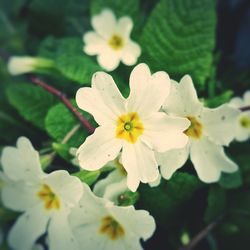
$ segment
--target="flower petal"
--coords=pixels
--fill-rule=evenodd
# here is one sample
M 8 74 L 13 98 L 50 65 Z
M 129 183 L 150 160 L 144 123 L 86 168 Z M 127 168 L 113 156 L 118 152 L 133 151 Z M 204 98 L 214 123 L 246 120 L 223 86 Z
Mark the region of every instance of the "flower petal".
M 139 241 L 140 237 L 144 240 L 146 240 L 152 236 L 155 230 L 156 226 L 154 219 L 146 210 L 135 210 L 134 206 L 122 207 L 114 206 L 110 208 L 109 209 L 109 210 L 111 214 L 125 229 L 125 233 L 130 232 L 137 236 Z
M 113 170 L 107 177 L 98 181 L 95 185 L 93 191 L 97 196 L 106 198 L 107 199 L 114 201 L 115 196 L 119 195 L 120 194 L 127 189 L 126 178 L 126 176 L 123 176 L 120 172 L 119 170 Z
M 145 64 L 138 64 L 133 70 L 130 76 L 130 88 L 131 92 L 127 100 L 128 102 L 128 111 L 138 112 L 140 116 L 144 116 L 145 118 L 149 116 L 154 112 L 157 112 L 163 104 L 170 91 L 170 80 L 168 74 L 162 71 L 157 72 L 151 76 L 148 66 Z
M 101 126 L 96 129 L 93 135 L 89 136 L 86 140 L 80 147 L 77 152 L 78 159 L 81 167 L 87 170 L 95 170 L 99 169 L 103 166 L 109 161 L 113 160 L 119 153 L 121 149 L 122 145 L 122 140 L 117 139 L 115 136 L 115 128 L 110 125 L 108 126 Z
M 127 184 L 129 189 L 134 192 L 138 186 L 140 181 L 144 183 L 152 182 L 152 181 L 156 180 L 159 174 L 158 167 L 153 151 L 149 148 L 142 142 L 139 140 L 134 144 L 128 143 L 124 143 L 122 153 L 122 163 L 127 172 Z
M 69 175 L 68 171 L 62 170 L 58 170 L 53 172 L 48 175 L 44 182 L 52 188 L 53 192 L 55 192 L 57 196 L 58 195 L 60 200 L 63 200 L 64 204 L 65 205 L 71 207 L 75 206 L 79 201 L 82 195 L 83 191 L 82 184 L 79 178 Z
M 229 145 L 230 142 L 234 139 L 235 133 L 235 121 L 240 113 L 240 111 L 227 105 L 222 105 L 216 109 L 212 109 L 204 108 L 201 114 L 200 118 L 202 123 L 204 127 L 204 133 L 213 141 L 218 144 L 223 145 Z
M 184 147 L 188 143 L 188 138 L 183 132 L 190 126 L 190 122 L 187 118 L 171 117 L 162 112 L 157 112 L 148 118 L 142 121 L 144 125 L 144 131 L 142 135 L 141 134 L 141 139 L 150 147 L 155 150 L 161 152 L 166 152 L 167 150 Z
M 243 102 L 244 106 L 250 105 L 250 90 L 249 90 L 245 92 L 243 96 L 244 104 Z
M 92 31 L 88 32 L 86 32 L 83 37 L 84 42 L 85 44 L 84 48 L 84 52 L 89 55 L 96 55 L 102 52 L 104 52 L 103 51 L 105 47 L 105 40 L 96 33 Z
M 165 102 L 163 108 L 166 112 L 186 117 L 190 115 L 194 116 L 199 114 L 202 107 L 202 104 L 199 102 L 196 91 L 193 84 L 191 77 L 189 75 L 185 75 L 181 80 L 179 84 L 173 81 L 171 81 L 171 89 L 170 93 Z
M 99 125 L 111 123 L 116 124 L 117 119 L 120 115 L 125 113 L 125 99 L 124 99 L 111 76 L 103 72 L 98 72 L 92 76 L 92 88 L 81 88 L 77 91 L 76 98 L 77 105 L 82 109 L 92 114 Z
M 3 186 L 1 191 L 2 199 L 4 206 L 15 211 L 24 211 L 31 207 L 40 202 L 40 201 L 37 194 L 39 190 L 39 186 L 35 185 L 31 185 L 21 182 L 7 181 L 9 182 L 5 182 Z
M 239 97 L 236 97 L 232 98 L 228 104 L 232 107 L 238 108 L 243 106 L 243 100 Z
M 170 150 L 164 153 L 156 153 L 156 158 L 158 163 L 160 167 L 160 170 L 162 177 L 166 179 L 170 179 L 177 169 L 181 168 L 184 165 L 188 158 L 189 152 L 189 144 L 187 144 L 187 146 L 181 149 L 176 149 Z
M 105 9 L 98 15 L 94 15 L 91 20 L 91 23 L 96 32 L 101 36 L 107 39 L 114 33 L 116 26 L 116 19 L 113 12 L 111 10 L 107 9 Z
M 134 65 L 136 62 L 141 53 L 141 50 L 140 46 L 136 43 L 130 40 L 126 43 L 125 47 L 122 52 L 121 58 L 122 62 L 126 65 Z
M 100 66 L 107 71 L 112 71 L 116 69 L 119 65 L 120 63 L 120 59 L 121 55 L 120 52 L 113 51 L 109 48 L 105 47 L 107 48 L 101 53 L 97 56 L 97 60 Z
M 132 19 L 128 16 L 126 16 L 119 18 L 119 19 L 117 23 L 116 32 L 114 33 L 117 33 L 124 37 L 125 38 L 129 38 L 131 32 L 133 27 L 133 23 Z
M 75 238 L 70 227 L 70 225 L 68 221 L 68 213 L 66 212 L 64 213 L 55 213 L 49 224 L 48 231 L 49 249 L 52 250 L 78 250 L 80 249 L 78 243 Z
M 236 121 L 235 128 L 236 130 L 235 139 L 240 142 L 247 141 L 250 136 L 250 128 L 249 128 L 242 126 L 242 119 L 245 119 L 250 120 L 250 111 L 244 111 L 239 115 L 237 120 Z
M 47 224 L 49 219 L 48 215 L 50 214 L 46 213 L 45 214 L 43 207 L 39 205 L 30 209 L 25 213 L 19 217 L 14 225 L 10 231 L 8 237 L 8 245 L 14 249 L 23 250 L 31 249 L 37 239 L 45 233 Z
M 203 139 L 192 142 L 190 152 L 190 156 L 191 160 L 200 179 L 204 182 L 209 183 L 218 181 L 220 177 L 221 171 L 225 172 L 230 173 L 237 171 L 238 166 L 225 155 L 223 147 L 215 144 L 211 142 L 207 139 L 203 138 Z
M 39 156 L 38 152 L 34 149 L 31 143 L 28 139 L 24 137 L 20 137 L 17 141 L 17 147 L 5 147 L 2 152 L 1 163 L 3 167 L 4 173 L 12 180 L 26 180 L 30 181 L 39 179 L 39 177 L 44 175 L 41 169 L 40 163 Z

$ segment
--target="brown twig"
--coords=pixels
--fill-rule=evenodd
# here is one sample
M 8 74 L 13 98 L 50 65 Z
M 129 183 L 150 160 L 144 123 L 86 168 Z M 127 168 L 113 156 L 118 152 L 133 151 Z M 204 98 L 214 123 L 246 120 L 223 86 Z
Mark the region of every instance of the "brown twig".
M 74 107 L 64 93 L 53 87 L 49 85 L 40 79 L 35 76 L 31 75 L 30 74 L 29 78 L 31 82 L 41 87 L 47 91 L 51 93 L 60 99 L 65 105 L 75 116 L 80 122 L 88 131 L 89 133 L 93 133 L 95 129 L 92 127 L 88 120 L 84 118 L 80 112 Z
M 244 106 L 239 108 L 242 112 L 247 111 L 249 111 L 250 109 L 250 105 L 248 106 Z
M 197 245 L 202 240 L 216 227 L 218 223 L 222 218 L 223 217 L 219 217 L 216 221 L 214 221 L 208 225 L 203 229 L 196 235 L 195 235 L 187 246 L 183 246 L 178 250 L 193 250 Z

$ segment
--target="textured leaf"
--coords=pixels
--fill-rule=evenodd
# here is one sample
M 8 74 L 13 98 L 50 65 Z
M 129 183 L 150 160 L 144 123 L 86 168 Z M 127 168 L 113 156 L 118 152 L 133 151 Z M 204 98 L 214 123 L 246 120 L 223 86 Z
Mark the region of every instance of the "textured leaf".
M 224 214 L 226 207 L 226 194 L 225 190 L 220 187 L 216 185 L 214 185 L 209 189 L 208 198 L 207 203 L 208 201 L 208 205 L 205 212 L 204 219 L 206 223 L 209 223 L 217 219 Z
M 79 125 L 79 122 L 73 114 L 64 104 L 61 103 L 56 105 L 50 109 L 46 118 L 45 123 L 46 129 L 50 136 L 56 140 L 58 142 L 62 142 L 62 141 L 69 132 L 74 128 Z M 84 128 L 81 126 L 69 140 L 67 144 L 72 147 L 77 147 L 84 142 L 85 139 L 88 135 L 88 131 Z M 85 118 L 89 118 L 91 116 L 86 113 L 81 112 L 84 114 Z M 75 102 L 72 102 L 75 107 L 77 108 Z
M 202 183 L 197 179 L 199 178 L 186 173 L 178 172 L 168 181 L 162 180 L 160 186 L 152 188 L 147 185 L 141 185 L 139 190 L 140 196 L 140 206 L 149 211 L 160 224 L 167 225 L 173 219 L 174 215 L 177 215 L 183 208 L 185 204 L 193 195 L 195 191 L 202 187 Z
M 65 38 L 60 41 L 58 46 L 57 51 L 55 58 L 55 63 L 58 70 L 66 77 L 72 80 L 82 84 L 90 84 L 93 73 L 97 72 L 102 70 L 94 60 L 83 52 L 83 41 L 79 38 Z
M 127 15 L 131 16 L 134 20 L 137 16 L 138 18 L 139 10 L 139 4 L 140 4 L 139 0 L 128 0 L 125 2 L 122 0 L 115 0 L 117 1 L 111 0 L 104 0 L 106 1 L 100 0 L 92 0 L 91 3 L 91 13 L 93 14 L 91 15 L 100 13 L 104 8 L 108 8 L 113 10 L 116 16 L 119 17 Z
M 144 61 L 149 64 L 152 69 L 157 70 L 166 70 L 172 78 L 179 80 L 184 74 L 190 74 L 196 84 L 200 87 L 204 87 L 204 82 L 210 73 L 212 60 L 212 50 L 214 49 L 215 41 L 215 27 L 216 21 L 215 0 L 206 0 L 202 1 L 198 0 L 161 0 L 152 12 L 143 31 L 141 39 L 141 44 L 145 54 Z
M 21 83 L 14 85 L 10 85 L 7 89 L 7 96 L 9 101 L 18 111 L 24 118 L 32 123 L 41 129 L 44 129 L 44 121 L 48 111 L 50 107 L 52 107 L 56 102 L 55 97 L 41 88 L 27 83 Z

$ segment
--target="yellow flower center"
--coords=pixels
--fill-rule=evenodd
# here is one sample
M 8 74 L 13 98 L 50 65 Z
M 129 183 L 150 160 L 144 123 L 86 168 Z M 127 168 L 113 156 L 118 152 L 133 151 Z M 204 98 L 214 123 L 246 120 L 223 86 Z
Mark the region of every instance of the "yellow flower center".
M 103 234 L 107 234 L 107 235 L 111 240 L 115 240 L 123 236 L 124 236 L 125 232 L 123 228 L 114 218 L 110 216 L 105 216 L 101 221 L 101 225 L 99 231 L 99 232 Z
M 122 116 L 118 117 L 117 122 L 116 137 L 120 139 L 124 139 L 133 144 L 137 141 L 138 137 L 143 133 L 144 129 L 144 127 L 142 123 L 139 118 L 139 116 L 136 112 L 132 112 L 125 115 L 120 115 Z
M 44 205 L 47 210 L 56 209 L 58 210 L 60 207 L 60 203 L 59 199 L 56 195 L 51 189 L 48 185 L 44 184 L 41 189 L 38 193 L 38 197 L 44 202 Z
M 197 118 L 189 116 L 187 118 L 191 123 L 191 124 L 188 129 L 184 132 L 186 135 L 195 139 L 199 139 L 202 135 L 202 125 L 197 119 Z
M 247 129 L 250 129 L 250 118 L 246 116 L 242 116 L 240 119 L 240 122 L 241 126 Z
M 111 49 L 118 50 L 124 47 L 124 42 L 123 38 L 119 35 L 114 34 L 114 35 L 109 39 L 108 44 L 113 48 Z

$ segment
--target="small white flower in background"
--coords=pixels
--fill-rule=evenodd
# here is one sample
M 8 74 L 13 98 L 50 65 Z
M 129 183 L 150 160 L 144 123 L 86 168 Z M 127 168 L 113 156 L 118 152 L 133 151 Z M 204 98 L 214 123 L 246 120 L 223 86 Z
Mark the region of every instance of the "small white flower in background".
M 14 56 L 10 58 L 7 65 L 8 72 L 12 75 L 16 75 L 28 73 L 35 71 L 41 70 L 46 68 L 50 68 L 53 67 L 54 63 L 53 61 L 48 59 L 42 58 L 33 57 L 27 56 Z
M 245 112 L 241 112 L 236 120 L 236 130 L 235 139 L 238 141 L 245 141 L 249 139 L 250 135 L 250 111 L 243 111 Z M 250 90 L 249 90 L 244 93 L 243 98 L 237 97 L 232 98 L 230 102 L 229 101 L 229 105 L 233 107 L 238 108 L 250 105 Z
M 116 206 L 111 202 L 105 199 L 96 197 L 90 190 L 88 186 L 84 184 L 84 193 L 78 207 L 74 208 L 69 218 L 71 224 L 72 230 L 82 249 L 89 249 L 115 250 L 119 249 L 123 250 L 128 249 L 139 250 L 143 248 L 140 243 L 140 239 L 146 240 L 151 237 L 155 230 L 156 225 L 153 217 L 145 210 L 137 210 L 132 206 L 122 207 Z
M 147 183 L 155 181 L 159 175 L 158 165 L 155 158 L 154 151 L 164 152 L 171 149 L 184 147 L 188 141 L 188 137 L 182 132 L 188 128 L 190 122 L 185 118 L 181 118 L 171 117 L 162 112 L 158 112 L 168 95 L 170 90 L 170 81 L 168 75 L 163 71 L 154 73 L 152 76 L 149 69 L 146 64 L 140 64 L 135 67 L 130 76 L 130 95 L 126 100 L 119 91 L 112 77 L 104 72 L 98 72 L 93 75 L 91 88 L 85 87 L 78 90 L 76 96 L 77 105 L 82 109 L 92 114 L 97 122 L 100 126 L 96 129 L 93 135 L 89 136 L 79 148 L 77 152 L 79 163 L 82 168 L 88 170 L 96 170 L 101 168 L 108 162 L 115 159 L 121 151 L 121 161 L 127 173 L 127 185 L 131 191 L 136 191 L 140 182 Z
M 120 154 L 116 159 L 112 161 L 107 163 L 106 166 L 115 168 L 107 175 L 107 177 L 98 181 L 95 185 L 93 189 L 93 191 L 97 196 L 105 198 L 115 203 L 118 203 L 119 196 L 125 192 L 129 190 L 127 184 L 127 173 L 120 161 Z M 159 186 L 161 178 L 159 174 L 159 177 L 154 181 L 149 183 L 150 187 L 154 187 Z
M 105 9 L 98 15 L 92 16 L 91 23 L 95 31 L 90 31 L 84 34 L 83 39 L 85 43 L 84 52 L 89 55 L 97 55 L 97 60 L 100 66 L 106 70 L 111 71 L 117 68 L 121 60 L 125 65 L 134 65 L 141 53 L 141 50 L 138 44 L 134 42 L 130 39 L 130 34 L 132 30 L 133 26 L 133 22 L 131 18 L 127 16 L 122 17 L 117 20 L 113 12 L 109 9 Z
M 93 189 L 93 191 L 97 196 L 102 197 L 115 203 L 117 203 L 118 199 L 118 196 L 128 190 L 127 183 L 127 174 L 121 163 L 119 161 L 120 156 L 116 158 L 116 159 L 112 161 L 107 163 L 106 166 L 113 167 L 114 169 L 108 174 L 106 178 L 99 180 L 95 185 Z
M 190 76 L 186 75 L 181 79 L 180 83 L 172 81 L 172 87 L 171 92 L 164 105 L 163 109 L 166 113 L 188 118 L 191 122 L 190 127 L 184 132 L 189 136 L 189 141 L 185 148 L 173 150 L 163 153 L 156 153 L 158 162 L 161 167 L 161 174 L 165 179 L 169 179 L 176 170 L 184 165 L 189 156 L 200 179 L 205 182 L 215 182 L 219 180 L 221 172 L 225 172 L 229 173 L 234 172 L 238 169 L 237 165 L 233 162 L 225 155 L 223 147 L 228 145 L 233 140 L 234 134 L 235 120 L 240 113 L 237 109 L 224 105 L 214 109 L 205 108 L 202 103 L 198 100 L 197 94 Z
M 70 175 L 64 170 L 55 171 L 49 174 L 45 174 L 42 170 L 40 165 L 38 152 L 34 150 L 33 146 L 28 139 L 24 137 L 20 137 L 17 142 L 17 147 L 5 147 L 2 153 L 1 162 L 3 169 L 1 177 L 4 181 L 1 194 L 3 205 L 12 210 L 22 213 L 17 220 L 11 229 L 8 236 L 8 243 L 11 248 L 21 250 L 29 250 L 40 236 L 47 232 L 49 249 L 53 250 L 72 249 L 78 249 L 77 243 L 72 235 L 68 222 L 68 215 L 73 207 L 79 202 L 83 192 L 82 185 L 79 179 Z

